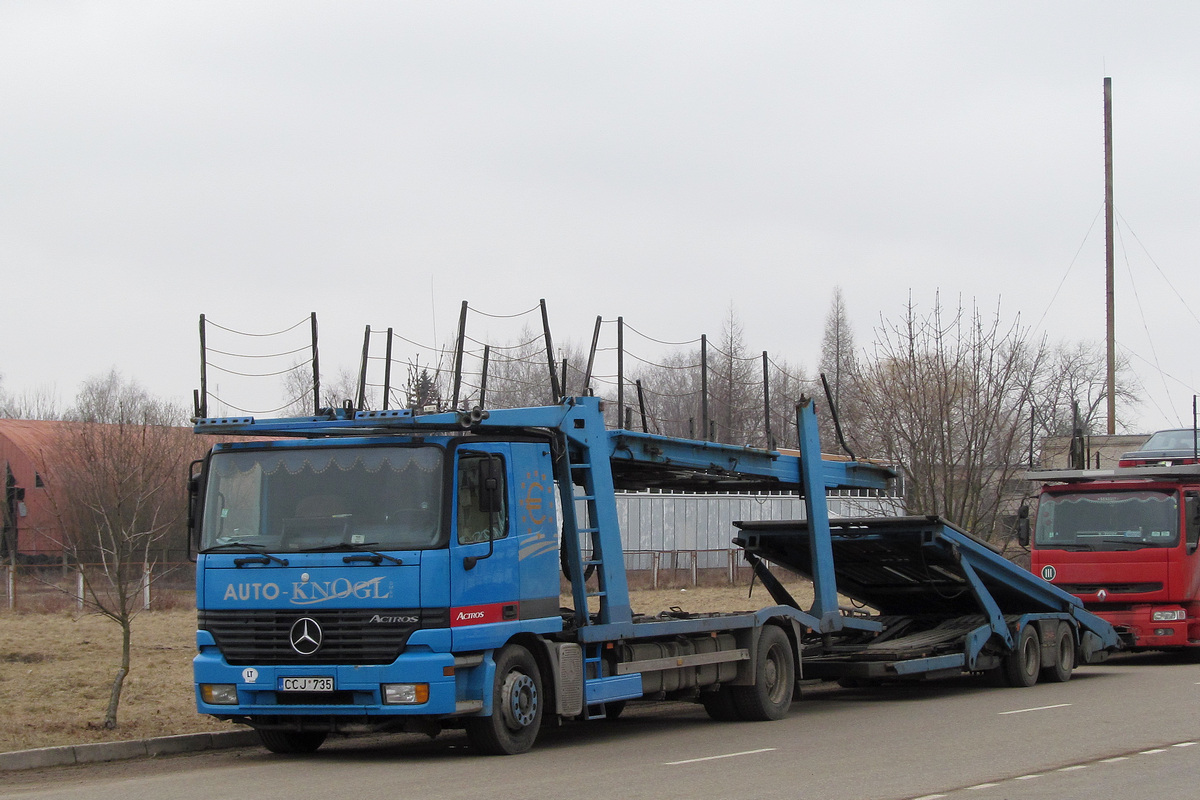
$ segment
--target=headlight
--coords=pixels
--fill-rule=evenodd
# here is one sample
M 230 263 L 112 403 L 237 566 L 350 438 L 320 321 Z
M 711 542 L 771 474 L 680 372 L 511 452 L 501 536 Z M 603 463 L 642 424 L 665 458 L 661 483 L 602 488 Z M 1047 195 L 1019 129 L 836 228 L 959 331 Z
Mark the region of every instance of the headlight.
M 1161 611 L 1154 611 L 1152 614 L 1152 621 L 1181 621 L 1186 619 L 1186 612 L 1182 609 L 1177 610 Z
M 428 702 L 429 696 L 429 685 L 425 683 L 415 684 L 381 684 L 383 702 L 386 704 L 422 704 Z
M 200 684 L 200 696 L 204 703 L 215 705 L 237 705 L 238 701 L 236 684 Z

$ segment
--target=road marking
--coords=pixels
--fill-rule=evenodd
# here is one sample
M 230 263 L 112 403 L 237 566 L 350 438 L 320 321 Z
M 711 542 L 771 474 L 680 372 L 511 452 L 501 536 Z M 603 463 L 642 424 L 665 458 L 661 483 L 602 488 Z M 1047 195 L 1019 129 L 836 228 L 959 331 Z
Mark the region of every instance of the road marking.
M 1169 748 L 1183 748 L 1200 745 L 1200 741 L 1186 741 L 1140 751 L 1135 754 L 1110 757 L 1083 764 L 1072 765 L 1059 768 L 1054 772 L 1068 772 L 1086 769 L 1095 764 L 1109 764 L 1129 760 L 1135 755 L 1150 755 L 1167 752 Z M 962 788 L 954 791 L 969 791 L 989 789 L 1011 781 L 1022 781 L 1043 777 L 1048 773 L 1032 773 L 994 782 L 988 782 Z M 942 793 L 936 793 L 913 798 L 911 800 L 939 800 L 950 795 Z M 1004 713 L 1021 713 L 1019 711 Z M 1041 710 L 1039 709 L 1024 709 L 1028 710 Z M 1054 708 L 1060 706 L 1048 706 Z
M 1063 703 L 1053 705 L 1015 710 L 1003 712 L 999 712 L 998 715 L 1009 715 L 1037 711 L 1048 710 L 1070 706 L 1070 703 Z
M 761 749 L 725 754 L 664 763 L 664 766 L 681 765 L 723 759 L 728 758 L 762 753 L 776 750 L 776 748 L 763 748 Z

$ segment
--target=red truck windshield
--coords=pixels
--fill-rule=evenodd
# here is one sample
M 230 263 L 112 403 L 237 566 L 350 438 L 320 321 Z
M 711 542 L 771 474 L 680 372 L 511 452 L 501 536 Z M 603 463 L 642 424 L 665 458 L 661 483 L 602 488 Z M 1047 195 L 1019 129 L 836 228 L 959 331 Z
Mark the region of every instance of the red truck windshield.
M 1174 493 L 1159 491 L 1115 491 L 1111 492 L 1083 492 L 1056 494 L 1043 494 L 1040 500 L 1036 524 L 1035 547 L 1048 549 L 1112 551 L 1175 546 L 1179 541 L 1179 520 L 1178 501 Z

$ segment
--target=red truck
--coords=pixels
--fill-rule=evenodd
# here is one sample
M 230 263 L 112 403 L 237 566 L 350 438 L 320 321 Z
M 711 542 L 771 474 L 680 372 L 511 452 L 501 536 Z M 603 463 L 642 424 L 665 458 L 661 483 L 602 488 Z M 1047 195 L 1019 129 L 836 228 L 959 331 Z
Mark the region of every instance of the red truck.
M 1177 650 L 1200 662 L 1200 475 L 1200 465 L 1188 458 L 1189 463 L 1088 470 L 1046 470 L 1027 473 L 1025 477 L 1042 483 L 1032 536 L 1031 569 L 1042 578 L 1080 598 L 1087 609 L 1113 624 L 1127 650 Z M 1019 538 L 1025 546 L 1030 544 L 1028 510 L 1023 509 Z

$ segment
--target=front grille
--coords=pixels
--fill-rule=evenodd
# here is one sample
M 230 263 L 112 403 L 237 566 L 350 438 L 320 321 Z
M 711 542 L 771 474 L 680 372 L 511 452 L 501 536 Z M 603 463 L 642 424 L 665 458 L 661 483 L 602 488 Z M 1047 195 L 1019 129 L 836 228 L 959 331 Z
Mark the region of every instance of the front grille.
M 1127 594 L 1155 592 L 1163 590 L 1163 584 L 1159 582 L 1145 582 L 1140 583 L 1090 584 L 1068 583 L 1054 584 L 1060 588 L 1072 594 L 1095 594 L 1102 588 L 1110 594 Z
M 275 610 L 207 610 L 198 612 L 198 627 L 211 633 L 228 663 L 235 665 L 370 665 L 391 663 L 402 652 L 412 632 L 422 628 L 444 628 L 449 626 L 449 609 L 391 609 L 338 609 L 317 611 Z M 320 625 L 323 634 L 320 648 L 310 656 L 302 655 L 292 648 L 289 636 L 294 623 L 301 618 L 310 618 Z M 417 622 L 394 622 L 405 617 L 416 618 Z

